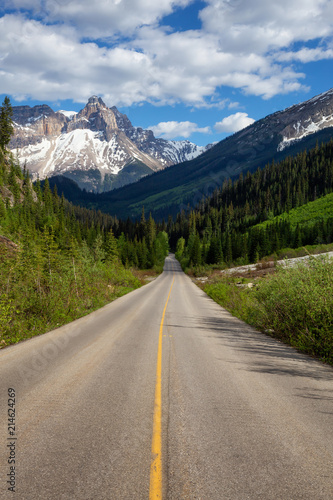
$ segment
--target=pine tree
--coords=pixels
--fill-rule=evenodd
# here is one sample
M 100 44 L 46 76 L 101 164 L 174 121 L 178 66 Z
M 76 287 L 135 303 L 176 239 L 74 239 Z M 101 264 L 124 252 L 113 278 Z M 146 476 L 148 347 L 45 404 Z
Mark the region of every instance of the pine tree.
M 14 133 L 14 129 L 13 125 L 12 118 L 13 113 L 11 104 L 10 99 L 6 96 L 0 109 L 0 147 L 4 150 L 7 145 L 9 144 L 11 137 Z
M 194 237 L 193 243 L 190 254 L 190 261 L 192 265 L 197 266 L 201 264 L 202 255 L 201 250 L 201 246 L 200 239 L 198 234 L 197 233 Z
M 140 221 L 139 232 L 139 239 L 141 239 L 146 236 L 146 230 L 147 232 L 146 223 L 144 208 L 144 205 L 142 208 L 142 212 Z M 127 233 L 128 235 L 128 231 L 126 231 Z
M 148 221 L 146 225 L 147 239 L 147 245 L 149 250 L 151 251 L 153 247 L 154 242 L 156 237 L 156 225 L 154 220 L 152 217 L 151 213 L 150 213 Z
M 231 263 L 233 258 L 232 249 L 232 245 L 231 236 L 229 232 L 227 235 L 226 241 L 225 258 L 226 262 Z
M 210 264 L 216 264 L 221 262 L 223 256 L 222 251 L 221 242 L 219 238 L 215 236 L 214 235 L 211 239 L 209 248 L 207 256 L 207 263 Z
M 106 261 L 113 262 L 114 262 L 118 259 L 119 255 L 118 250 L 117 241 L 111 228 L 109 232 L 107 233 L 104 247 L 106 256 Z

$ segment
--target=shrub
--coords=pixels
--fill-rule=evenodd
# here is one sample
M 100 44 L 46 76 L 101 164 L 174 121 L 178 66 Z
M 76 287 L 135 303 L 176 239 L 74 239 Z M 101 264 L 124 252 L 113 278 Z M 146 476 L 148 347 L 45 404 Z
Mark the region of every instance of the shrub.
M 302 351 L 314 355 L 319 356 L 328 361 L 333 362 L 333 263 L 323 258 L 313 258 L 307 263 L 301 263 L 293 268 L 280 267 L 275 275 L 263 282 L 255 293 L 258 304 L 258 326 L 265 330 L 273 330 L 276 336 L 296 347 Z
M 235 279 L 223 278 L 214 283 L 206 285 L 205 290 L 208 295 L 234 315 L 261 330 L 293 346 L 301 351 L 320 358 L 333 365 L 333 262 L 324 257 L 319 258 L 311 258 L 306 262 L 301 262 L 292 268 L 280 266 L 275 274 L 259 281 L 259 285 L 253 289 L 249 289 L 236 286 Z

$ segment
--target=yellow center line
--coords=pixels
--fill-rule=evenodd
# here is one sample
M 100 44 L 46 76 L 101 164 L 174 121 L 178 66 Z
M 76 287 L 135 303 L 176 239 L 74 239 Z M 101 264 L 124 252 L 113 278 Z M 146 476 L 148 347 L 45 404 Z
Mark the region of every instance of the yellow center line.
M 162 374 L 162 349 L 163 327 L 164 319 L 172 288 L 174 283 L 175 278 L 173 275 L 173 280 L 169 292 L 164 308 L 160 325 L 156 373 L 155 396 L 154 409 L 153 424 L 152 447 L 151 451 L 152 455 L 151 459 L 150 476 L 149 500 L 162 500 L 162 396 L 161 392 Z

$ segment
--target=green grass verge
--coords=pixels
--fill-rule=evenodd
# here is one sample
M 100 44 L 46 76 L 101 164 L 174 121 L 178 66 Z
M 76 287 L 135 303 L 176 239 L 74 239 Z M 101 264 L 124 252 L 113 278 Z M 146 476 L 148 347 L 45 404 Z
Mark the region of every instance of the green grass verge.
M 117 298 L 141 286 L 139 279 L 117 262 L 108 264 L 77 261 L 74 267 L 70 260 L 63 258 L 57 269 L 53 269 L 51 275 L 40 271 L 29 262 L 23 262 L 15 256 L 0 263 L 0 348 L 4 347 L 47 332 L 88 314 L 102 307 Z
M 204 289 L 208 295 L 234 315 L 260 330 L 269 334 L 291 345 L 300 351 L 319 358 L 325 362 L 333 365 L 333 262 L 323 258 L 309 259 L 308 264 L 301 263 L 293 268 L 287 268 L 279 267 L 274 275 L 258 280 L 255 288 L 240 287 L 235 284 L 240 279 L 227 277 L 217 279 L 215 282 L 206 285 Z

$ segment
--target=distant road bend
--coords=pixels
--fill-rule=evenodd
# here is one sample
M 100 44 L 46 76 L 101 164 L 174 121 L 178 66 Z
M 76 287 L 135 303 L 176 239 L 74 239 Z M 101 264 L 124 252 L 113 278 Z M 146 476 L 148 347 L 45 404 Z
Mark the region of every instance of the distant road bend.
M 138 500 L 142 499 L 203 500 L 297 500 L 333 499 L 333 370 L 258 332 L 233 317 L 204 294 L 181 270 L 172 254 L 166 260 L 163 274 L 154 281 L 87 316 L 47 334 L 0 351 L 1 409 L 0 499 L 14 498 L 22 500 Z M 8 388 L 14 388 L 16 395 L 16 493 L 8 492 L 6 483 L 8 470 L 7 410 Z

